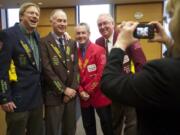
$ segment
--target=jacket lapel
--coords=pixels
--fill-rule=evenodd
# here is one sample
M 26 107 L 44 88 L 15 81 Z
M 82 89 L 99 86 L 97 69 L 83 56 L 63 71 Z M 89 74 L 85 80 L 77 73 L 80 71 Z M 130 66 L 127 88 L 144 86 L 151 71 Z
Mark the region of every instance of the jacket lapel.
M 84 72 L 87 68 L 87 64 L 88 66 L 91 55 L 93 52 L 92 53 L 93 49 L 91 49 L 91 44 L 89 41 L 89 44 L 86 49 L 86 53 L 83 60 L 82 56 L 81 53 L 82 53 L 79 47 L 78 50 L 78 64 L 81 72 Z
M 41 65 L 42 67 L 41 62 L 41 57 L 40 44 L 40 37 L 38 33 L 36 31 L 35 33 L 35 40 L 37 41 L 37 45 L 39 54 L 39 67 L 38 68 L 41 72 Z M 38 66 L 38 65 L 37 64 L 37 66 Z
M 58 45 L 55 40 L 51 33 L 49 33 L 48 37 L 48 41 L 50 45 L 50 46 L 58 57 L 62 64 L 66 67 L 68 67 L 66 65 L 66 61 L 62 51 L 61 50 L 58 46 Z

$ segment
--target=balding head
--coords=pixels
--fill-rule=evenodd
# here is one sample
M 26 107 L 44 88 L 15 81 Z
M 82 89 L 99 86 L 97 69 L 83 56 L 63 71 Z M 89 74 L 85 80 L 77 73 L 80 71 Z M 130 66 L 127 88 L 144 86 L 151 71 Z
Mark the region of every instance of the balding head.
M 53 10 L 50 16 L 50 21 L 52 26 L 53 32 L 55 32 L 58 36 L 62 36 L 64 33 L 65 31 L 66 33 L 67 21 L 67 16 L 66 14 L 63 10 L 59 9 L 55 9 L 57 10 Z
M 100 14 L 97 20 L 97 23 L 99 31 L 102 36 L 107 39 L 113 34 L 114 28 L 114 21 L 111 15 L 107 13 L 102 13 L 104 14 Z

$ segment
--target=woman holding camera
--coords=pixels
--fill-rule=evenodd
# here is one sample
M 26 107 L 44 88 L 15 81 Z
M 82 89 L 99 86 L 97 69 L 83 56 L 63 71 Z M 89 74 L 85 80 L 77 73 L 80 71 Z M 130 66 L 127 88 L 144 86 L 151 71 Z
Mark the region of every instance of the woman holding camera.
M 116 43 L 109 56 L 108 62 L 105 68 L 104 73 L 102 78 L 101 87 L 104 93 L 110 98 L 114 101 L 118 102 L 135 107 L 137 111 L 138 127 L 138 135 L 180 135 L 180 127 L 179 125 L 180 119 L 180 59 L 180 19 L 180 0 L 169 0 L 168 3 L 167 9 L 171 17 L 171 21 L 169 25 L 169 29 L 173 38 L 171 39 L 167 36 L 161 24 L 157 22 L 150 22 L 155 25 L 155 37 L 149 41 L 165 43 L 168 48 L 167 58 L 156 60 L 148 62 L 139 73 L 136 73 L 132 75 L 124 75 L 122 72 L 122 66 L 126 59 L 124 51 L 130 45 L 138 41 L 133 35 L 138 23 L 134 22 L 124 22 L 119 26 L 120 32 Z

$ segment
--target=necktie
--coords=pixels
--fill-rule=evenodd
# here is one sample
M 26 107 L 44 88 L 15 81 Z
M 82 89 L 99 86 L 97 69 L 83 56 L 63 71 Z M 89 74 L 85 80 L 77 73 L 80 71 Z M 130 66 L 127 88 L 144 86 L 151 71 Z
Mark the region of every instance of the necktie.
M 64 47 L 64 39 L 63 38 L 59 38 L 59 46 L 61 50 L 61 53 L 62 51 L 64 58 L 66 55 Z
M 109 40 L 107 38 L 105 41 L 105 47 L 107 56 L 109 52 L 108 50 L 108 46 Z
M 85 56 L 85 47 L 82 47 L 81 49 L 82 55 L 83 60 Z

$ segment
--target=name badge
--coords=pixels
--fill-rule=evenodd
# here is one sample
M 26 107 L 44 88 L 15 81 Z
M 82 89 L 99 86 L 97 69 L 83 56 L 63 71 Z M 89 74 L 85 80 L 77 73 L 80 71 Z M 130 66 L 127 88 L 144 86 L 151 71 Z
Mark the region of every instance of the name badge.
M 18 58 L 19 60 L 20 65 L 23 66 L 27 65 L 27 60 L 25 55 L 24 54 L 20 54 Z
M 91 64 L 93 65 L 88 65 L 87 68 L 88 72 L 92 72 L 97 70 L 95 69 L 97 69 L 95 64 Z

